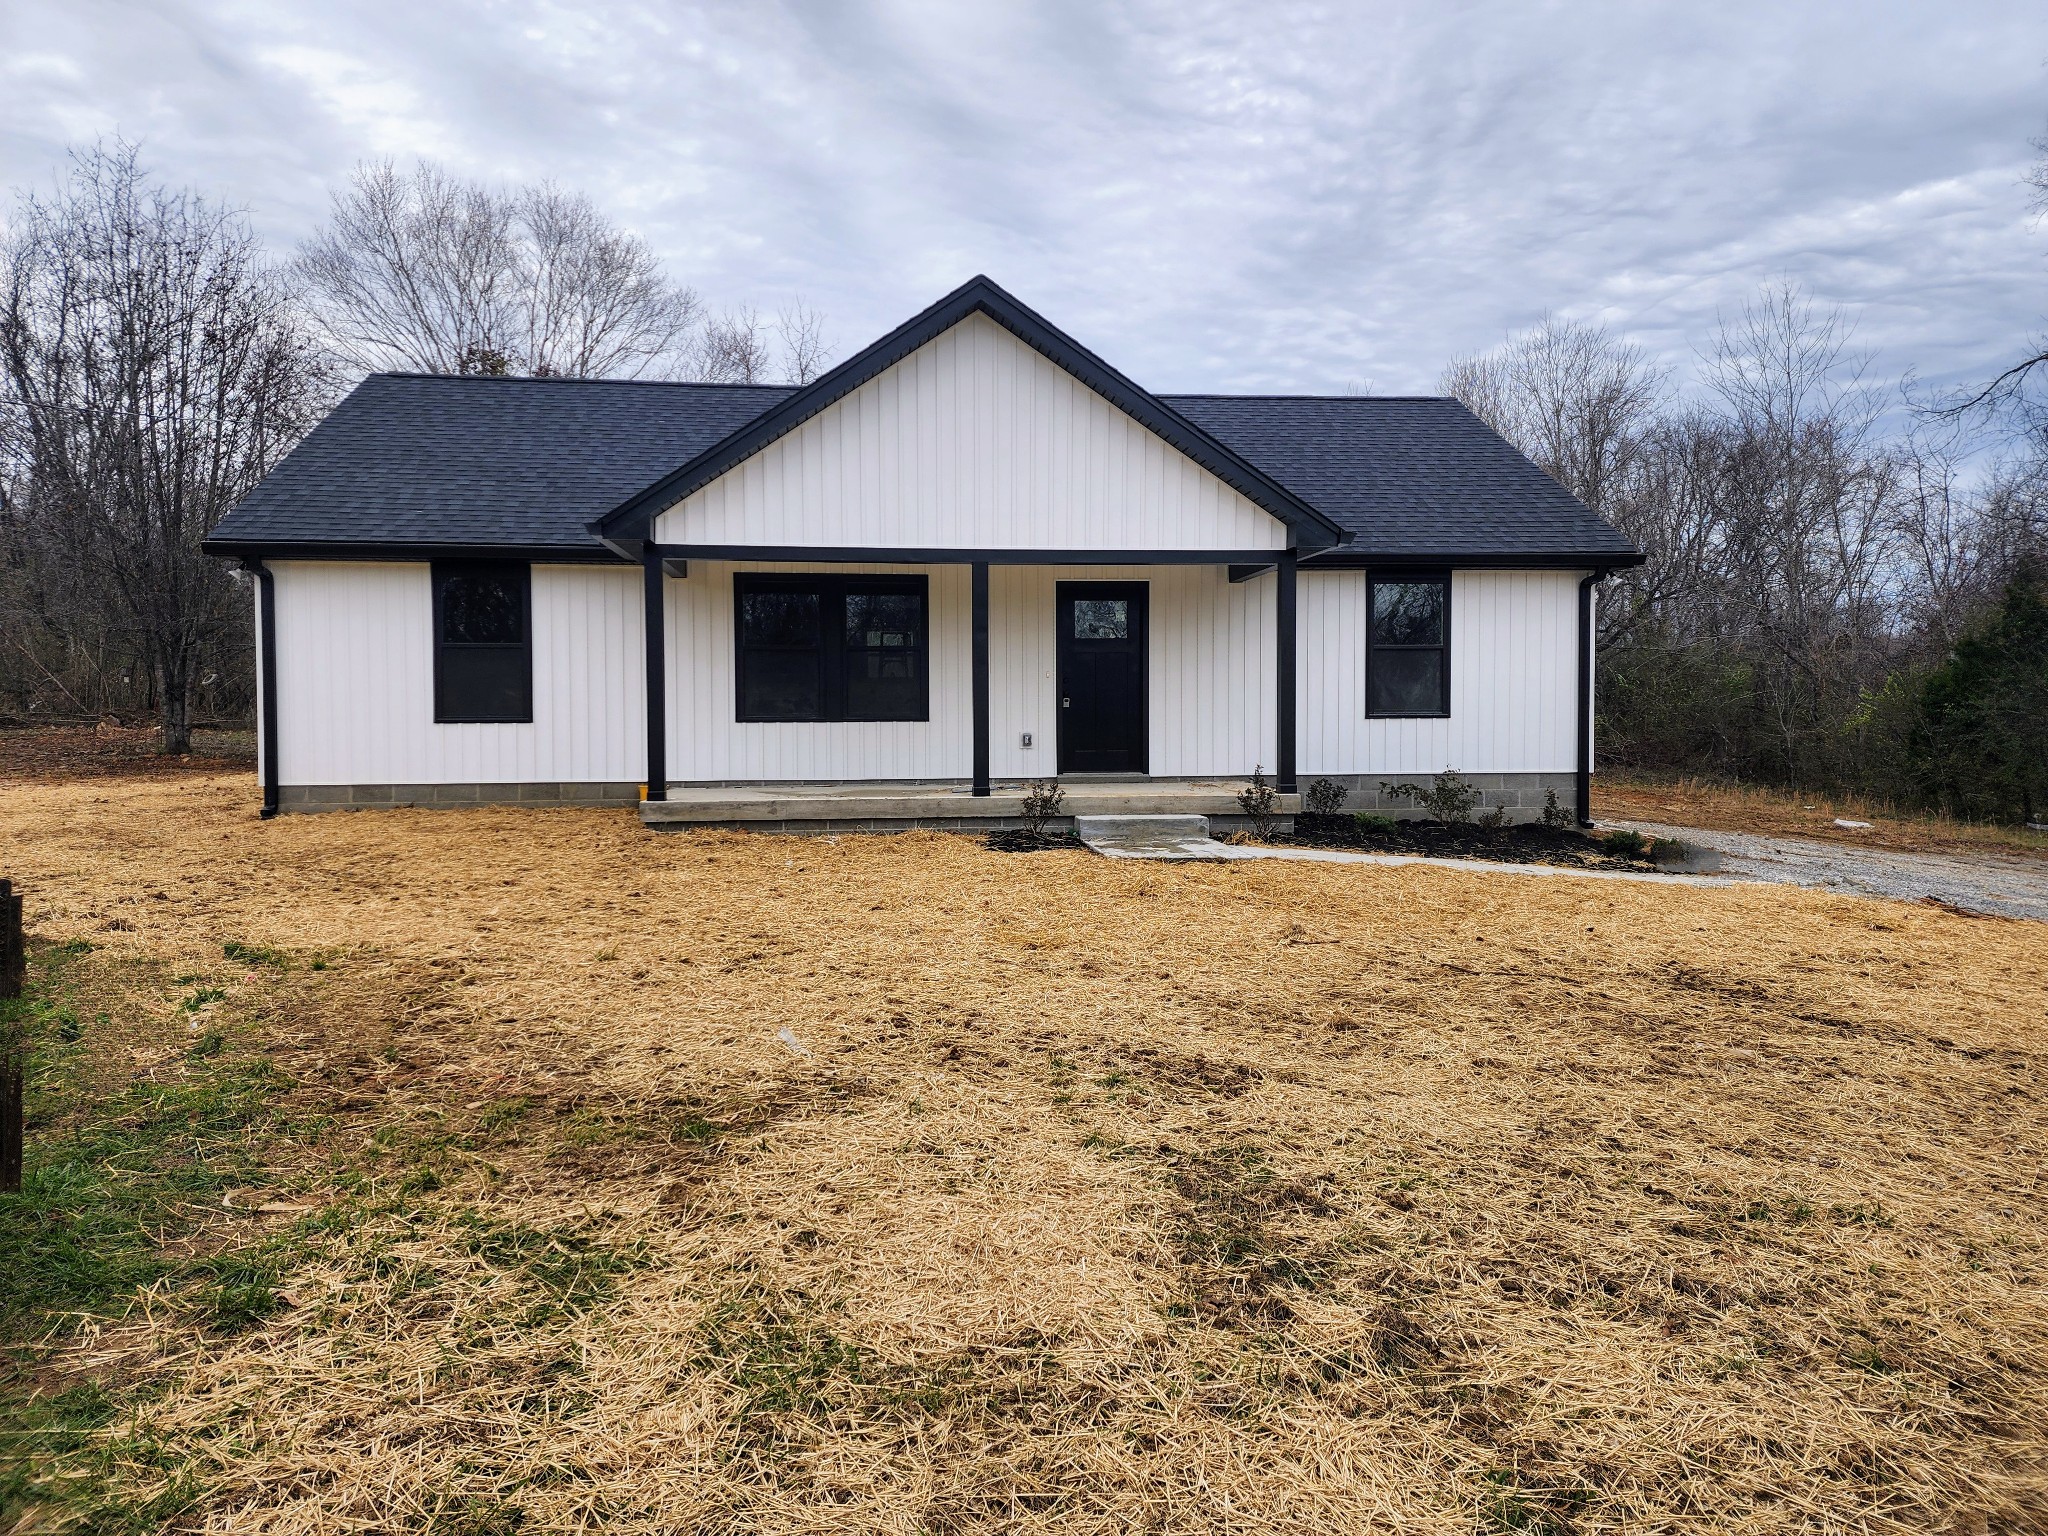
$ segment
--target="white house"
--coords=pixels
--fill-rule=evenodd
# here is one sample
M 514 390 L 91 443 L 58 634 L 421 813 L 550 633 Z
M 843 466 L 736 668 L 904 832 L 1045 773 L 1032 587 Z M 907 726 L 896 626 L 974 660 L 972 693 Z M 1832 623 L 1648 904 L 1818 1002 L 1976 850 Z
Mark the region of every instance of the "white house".
M 367 379 L 217 528 L 205 547 L 257 574 L 264 812 L 400 803 L 637 801 L 646 820 L 980 825 L 1015 813 L 1023 781 L 1060 777 L 1072 808 L 1234 809 L 1230 794 L 1259 765 L 1285 796 L 1317 776 L 1353 785 L 1352 808 L 1375 805 L 1378 783 L 1457 768 L 1508 809 L 1527 815 L 1551 789 L 1584 817 L 1590 767 L 1591 587 L 1640 552 L 1457 403 L 1439 398 L 1152 395 L 986 279 L 978 277 L 805 388 L 378 374 Z

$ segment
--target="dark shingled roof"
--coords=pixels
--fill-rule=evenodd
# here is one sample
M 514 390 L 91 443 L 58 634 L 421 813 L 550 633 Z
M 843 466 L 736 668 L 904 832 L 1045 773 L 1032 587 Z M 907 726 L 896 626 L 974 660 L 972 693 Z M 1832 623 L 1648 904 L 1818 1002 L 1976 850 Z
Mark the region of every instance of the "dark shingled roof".
M 218 554 L 348 553 L 350 546 L 405 546 L 421 552 L 490 549 L 575 558 L 609 557 L 586 527 L 793 394 L 787 387 L 484 378 L 383 374 L 368 377 L 216 529 L 206 546 Z M 1426 561 L 1496 558 L 1508 564 L 1635 563 L 1635 548 L 1454 400 L 1431 398 L 1169 395 L 1155 397 L 1352 536 L 1326 558 Z
M 1365 556 L 1420 560 L 1477 556 L 1609 556 L 1632 562 L 1638 554 L 1628 540 L 1561 487 L 1455 399 L 1436 397 L 1348 397 L 1161 395 L 1160 400 L 1232 448 L 1346 530 L 1351 539 L 1329 558 L 1345 560 Z
M 786 397 L 790 387 L 379 374 L 364 379 L 307 438 L 218 525 L 207 543 L 225 553 L 334 544 L 506 547 L 607 557 L 585 526 Z

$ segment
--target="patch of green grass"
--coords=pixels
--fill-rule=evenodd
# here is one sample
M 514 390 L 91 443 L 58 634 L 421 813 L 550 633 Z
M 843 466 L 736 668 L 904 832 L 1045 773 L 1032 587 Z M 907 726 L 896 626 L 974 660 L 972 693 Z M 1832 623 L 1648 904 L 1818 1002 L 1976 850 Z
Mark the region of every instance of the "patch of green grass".
M 525 1527 L 526 1513 L 515 1504 L 485 1495 L 449 1495 L 443 1496 L 430 1513 L 425 1529 L 448 1536 L 511 1536 Z
M 9 1530 L 71 1529 L 103 1536 L 138 1536 L 163 1529 L 192 1503 L 198 1488 L 162 1446 L 142 1435 L 120 1433 L 117 1427 L 126 1412 L 126 1399 L 97 1381 L 82 1382 L 59 1392 L 29 1395 L 11 1390 L 14 1384 L 0 1377 L 0 1438 L 14 1453 L 0 1457 L 0 1518 Z M 155 1497 L 140 1500 L 124 1493 L 125 1473 L 137 1468 L 168 1472 L 169 1484 Z M 40 1518 L 33 1512 L 40 1504 L 48 1513 Z
M 225 1253 L 194 1261 L 168 1252 L 165 1245 L 220 1208 L 226 1190 L 258 1180 L 272 1102 L 286 1083 L 267 1062 L 242 1056 L 224 1030 L 210 1030 L 157 1081 L 141 1080 L 110 1092 L 90 1080 L 75 1006 L 73 965 L 93 950 L 79 941 L 41 948 L 32 957 L 30 994 L 10 1009 L 23 1031 L 29 1104 L 22 1190 L 0 1197 L 0 1400 L 0 1441 L 18 1453 L 0 1457 L 0 1529 L 63 1528 L 112 1533 L 158 1531 L 190 1505 L 199 1490 L 172 1452 L 143 1435 L 118 1430 L 146 1383 L 117 1390 L 93 1379 L 32 1394 L 26 1374 L 47 1344 L 92 1319 L 120 1316 L 143 1288 L 161 1283 L 206 1326 L 227 1330 L 251 1327 L 277 1307 L 275 1256 Z M 163 1474 L 164 1492 L 142 1501 L 129 1495 L 137 1472 Z
M 289 956 L 281 949 L 229 940 L 222 945 L 224 958 L 255 966 L 267 966 L 282 970 L 289 967 Z
M 543 1314 L 577 1315 L 614 1297 L 618 1279 L 649 1262 L 644 1243 L 609 1245 L 586 1233 L 563 1229 L 547 1229 L 491 1220 L 466 1210 L 457 1219 L 467 1231 L 462 1247 L 494 1268 L 519 1275 L 544 1294 Z
M 869 1364 L 861 1348 L 806 1319 L 789 1317 L 759 1294 L 743 1293 L 713 1307 L 702 1325 L 704 1345 L 697 1366 L 724 1371 L 745 1398 L 744 1416 L 794 1414 L 816 1419 L 831 1414 L 866 1377 Z
M 135 1292 L 177 1269 L 159 1253 L 162 1240 L 189 1225 L 197 1207 L 217 1210 L 225 1190 L 255 1181 L 261 1170 L 250 1144 L 283 1081 L 266 1062 L 224 1058 L 219 1051 L 188 1058 L 185 1072 L 169 1083 L 140 1082 L 103 1100 L 89 1119 L 53 1135 L 41 1134 L 57 1107 L 44 1098 L 29 1131 L 22 1190 L 0 1197 L 0 1223 L 14 1238 L 0 1247 L 0 1332 L 11 1336 L 80 1313 L 116 1312 Z
M 1484 1480 L 1488 1490 L 1482 1506 L 1483 1529 L 1511 1533 L 1526 1533 L 1530 1536 L 1562 1536 L 1576 1528 L 1576 1521 L 1568 1514 L 1557 1512 L 1548 1506 L 1559 1503 L 1575 1509 L 1587 1502 L 1589 1496 L 1584 1489 L 1570 1489 L 1539 1495 L 1520 1486 L 1514 1472 L 1498 1470 L 1485 1474 Z
M 474 1125 L 475 1134 L 484 1137 L 491 1137 L 515 1125 L 524 1118 L 532 1107 L 530 1100 L 525 1095 L 489 1102 L 478 1112 Z
M 200 987 L 178 1003 L 178 1011 L 182 1013 L 193 1013 L 211 1004 L 225 1000 L 227 996 L 225 989 L 216 986 Z
M 201 1262 L 196 1273 L 208 1277 L 194 1297 L 202 1316 L 217 1330 L 231 1333 L 244 1331 L 260 1324 L 282 1308 L 277 1288 L 279 1277 L 276 1254 L 236 1252 Z

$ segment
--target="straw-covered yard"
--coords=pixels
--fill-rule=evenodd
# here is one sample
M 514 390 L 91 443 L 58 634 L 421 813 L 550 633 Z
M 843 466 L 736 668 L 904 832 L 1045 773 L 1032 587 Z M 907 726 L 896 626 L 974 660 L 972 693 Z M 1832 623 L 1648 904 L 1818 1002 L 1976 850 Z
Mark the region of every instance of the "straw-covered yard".
M 2011 1532 L 2048 1526 L 2047 928 L 1779 888 L 1714 889 L 1303 864 L 1130 865 L 1071 851 L 1007 857 L 962 838 L 649 835 L 624 813 L 492 809 L 255 820 L 248 779 L 200 775 L 0 786 L 0 849 L 29 894 L 37 1006 L 30 1193 L 6 1209 L 7 1427 L 20 1454 L 0 1498 L 100 1525 L 231 1531 L 790 1531 Z

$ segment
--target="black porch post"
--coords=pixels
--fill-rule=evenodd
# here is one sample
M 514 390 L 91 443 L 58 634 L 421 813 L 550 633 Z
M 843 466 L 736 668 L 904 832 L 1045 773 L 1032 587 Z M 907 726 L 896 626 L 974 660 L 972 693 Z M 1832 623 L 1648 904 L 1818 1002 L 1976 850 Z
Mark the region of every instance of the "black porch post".
M 979 797 L 990 796 L 989 565 L 985 560 L 971 563 L 973 795 Z
M 665 801 L 667 785 L 665 703 L 665 598 L 663 560 L 656 545 L 650 541 L 643 550 L 646 707 L 646 798 L 650 801 Z
M 1591 827 L 1593 823 L 1590 799 L 1590 785 L 1592 765 L 1593 699 L 1593 594 L 1596 584 L 1605 579 L 1606 571 L 1594 570 L 1583 576 L 1578 588 L 1578 631 L 1577 754 L 1575 780 L 1576 819 L 1580 827 Z
M 1275 788 L 1278 793 L 1291 794 L 1297 792 L 1296 747 L 1296 681 L 1297 659 L 1296 616 L 1297 554 L 1291 548 L 1278 556 L 1276 604 L 1276 712 L 1277 734 Z
M 276 817 L 280 808 L 278 716 L 278 680 L 274 573 L 260 560 L 247 563 L 254 576 L 258 602 L 258 639 L 261 679 L 259 706 L 262 727 L 261 786 L 262 792 L 261 819 Z

